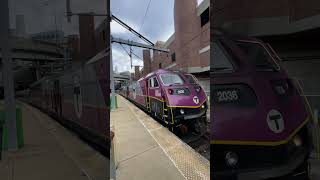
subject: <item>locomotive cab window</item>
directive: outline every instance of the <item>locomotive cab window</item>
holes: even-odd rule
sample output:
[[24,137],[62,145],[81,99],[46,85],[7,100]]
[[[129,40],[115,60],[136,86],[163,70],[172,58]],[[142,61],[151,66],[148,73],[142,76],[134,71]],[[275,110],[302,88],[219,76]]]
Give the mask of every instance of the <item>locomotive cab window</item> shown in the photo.
[[159,87],[159,84],[156,77],[154,77],[153,80],[153,87]]
[[211,45],[211,46],[213,49],[211,52],[211,61],[213,62],[209,62],[212,64],[212,71],[214,72],[218,72],[231,71],[234,69],[232,64],[230,60],[231,59],[228,55],[227,53],[223,48],[221,44],[218,44],[218,42],[213,42]]
[[236,41],[236,43],[241,50],[242,51],[248,56],[250,62],[254,64],[256,66],[257,70],[273,70],[278,69],[279,66],[278,65],[271,54],[263,45],[258,42],[244,41]]
[[156,77],[152,77],[154,78],[150,78],[149,81],[149,87],[155,88],[160,86],[159,85],[158,81]]
[[188,83],[192,84],[196,84],[196,80],[194,79],[193,75],[189,74],[187,74],[185,75],[188,81]]
[[161,73],[160,78],[164,85],[168,86],[175,85],[182,85],[184,83],[182,79],[178,74],[173,74],[174,73],[170,74],[162,74]]

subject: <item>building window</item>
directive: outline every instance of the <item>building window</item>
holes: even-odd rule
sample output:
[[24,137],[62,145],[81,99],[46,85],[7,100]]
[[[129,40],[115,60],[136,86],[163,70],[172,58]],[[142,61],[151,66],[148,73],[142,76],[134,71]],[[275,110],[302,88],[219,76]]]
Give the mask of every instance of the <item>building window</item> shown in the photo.
[[175,53],[172,53],[171,58],[173,63],[174,62],[176,61],[176,57]]
[[162,63],[159,63],[159,69],[163,68],[162,67]]
[[209,8],[208,8],[200,15],[201,21],[201,27],[208,23],[209,21]]

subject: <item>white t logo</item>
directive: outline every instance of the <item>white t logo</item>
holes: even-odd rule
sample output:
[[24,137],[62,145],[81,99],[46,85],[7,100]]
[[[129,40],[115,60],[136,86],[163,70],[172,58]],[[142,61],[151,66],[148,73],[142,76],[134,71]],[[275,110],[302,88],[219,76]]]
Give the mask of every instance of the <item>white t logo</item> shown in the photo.
[[269,111],[269,113],[267,115],[267,123],[271,131],[273,131],[275,133],[280,133],[285,129],[284,124],[283,118],[280,112],[276,110],[272,109],[274,110]]
[[195,104],[199,104],[199,99],[196,95],[195,97],[194,95],[193,100]]

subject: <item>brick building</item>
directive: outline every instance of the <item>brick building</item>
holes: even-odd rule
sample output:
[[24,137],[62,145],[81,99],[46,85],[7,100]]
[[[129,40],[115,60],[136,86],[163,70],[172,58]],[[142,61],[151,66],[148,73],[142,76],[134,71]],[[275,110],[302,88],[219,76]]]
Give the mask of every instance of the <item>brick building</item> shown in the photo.
[[194,74],[206,90],[208,93],[210,82],[209,77],[210,61],[209,63],[210,47],[210,29],[209,10],[210,0],[203,0],[202,3],[198,5],[196,0],[190,0],[186,1],[180,0],[174,0],[174,23],[175,33],[165,42],[157,42],[156,46],[169,49],[170,53],[165,53],[154,51],[151,54],[149,50],[143,50],[143,54],[144,66],[141,74],[144,75],[157,69],[164,69],[179,70]]
[[[311,102],[312,106],[316,109],[320,109],[320,87],[319,83],[314,83],[320,81],[320,48],[319,44],[320,36],[320,1],[316,0],[280,0],[276,1],[262,0],[257,1],[249,0],[215,0],[212,4],[211,22],[212,24],[211,29],[218,27],[223,28],[231,32],[243,34],[260,38],[271,45],[282,58],[282,63],[291,77],[299,80],[302,85],[305,94]],[[211,34],[211,38],[214,39],[214,34]]]
[[71,55],[73,62],[85,62],[94,56],[101,51],[107,48],[109,44],[110,40],[110,33],[108,29],[110,27],[109,23],[106,19],[99,24],[97,28],[93,28],[96,26],[95,25],[94,19],[92,15],[81,15],[83,16],[79,16],[79,35],[69,35],[68,38],[68,44],[72,51],[71,50]]

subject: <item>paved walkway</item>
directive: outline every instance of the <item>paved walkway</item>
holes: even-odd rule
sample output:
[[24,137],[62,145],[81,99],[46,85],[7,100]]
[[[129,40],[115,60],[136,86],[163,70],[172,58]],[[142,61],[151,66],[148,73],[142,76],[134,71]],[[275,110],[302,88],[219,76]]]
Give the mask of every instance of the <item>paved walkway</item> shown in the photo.
[[75,135],[64,128],[45,114],[34,108],[25,104],[21,104],[23,119],[25,147],[15,152],[3,152],[3,159],[0,163],[0,179],[3,180],[106,180],[109,175],[109,161],[82,141]]
[[164,127],[128,101],[122,97],[118,95],[118,102],[119,108],[116,110],[111,112],[111,126],[115,131],[114,143],[117,166],[117,180],[143,180],[141,179],[163,180],[204,179],[209,179],[210,175],[209,161],[204,158],[192,149]]

